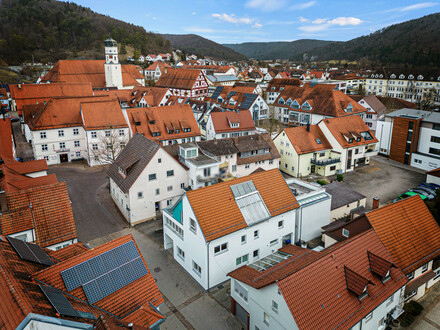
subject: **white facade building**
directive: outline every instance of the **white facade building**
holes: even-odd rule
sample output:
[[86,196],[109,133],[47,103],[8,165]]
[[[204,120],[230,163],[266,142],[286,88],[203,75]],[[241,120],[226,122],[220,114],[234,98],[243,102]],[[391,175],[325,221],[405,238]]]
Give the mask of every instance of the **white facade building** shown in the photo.
[[155,218],[164,209],[171,206],[181,195],[188,184],[187,180],[187,170],[176,160],[157,144],[139,134],[136,133],[118,157],[110,167],[108,171],[110,186],[111,197],[129,224],[132,225]]
[[[214,287],[228,280],[227,273],[242,265],[270,254],[293,239],[295,227],[295,214],[298,204],[283,178],[278,170],[272,170],[254,174],[246,177],[187,192],[181,198],[173,207],[165,210],[163,219],[164,225],[164,247],[171,252],[176,261],[206,290]],[[276,187],[277,194],[269,193],[271,187]]]

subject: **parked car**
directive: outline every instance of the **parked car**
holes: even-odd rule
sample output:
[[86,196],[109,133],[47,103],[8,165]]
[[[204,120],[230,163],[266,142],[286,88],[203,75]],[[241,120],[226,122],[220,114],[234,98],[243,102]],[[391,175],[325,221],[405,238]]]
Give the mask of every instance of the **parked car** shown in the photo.
[[433,188],[420,185],[415,189],[418,189],[423,190],[433,195],[434,197],[436,194],[436,189]]
[[426,200],[428,197],[422,194],[416,193],[418,192],[409,191],[403,194],[400,194],[398,197],[401,199],[403,199],[417,195],[419,195],[420,196],[422,200]]
[[412,188],[407,191],[415,192],[419,194],[424,195],[429,199],[433,199],[434,197],[434,195],[421,189],[413,188]]
[[424,186],[434,189],[439,189],[440,187],[440,185],[439,185],[432,183],[422,183],[418,186]]

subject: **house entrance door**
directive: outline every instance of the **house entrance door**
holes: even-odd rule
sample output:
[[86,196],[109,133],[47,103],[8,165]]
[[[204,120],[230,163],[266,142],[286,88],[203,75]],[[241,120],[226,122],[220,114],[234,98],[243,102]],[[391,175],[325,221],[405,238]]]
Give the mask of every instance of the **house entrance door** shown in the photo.
[[60,157],[60,161],[61,163],[66,162],[68,162],[68,154],[60,154],[59,157]]
[[315,173],[315,165],[311,165],[311,173]]

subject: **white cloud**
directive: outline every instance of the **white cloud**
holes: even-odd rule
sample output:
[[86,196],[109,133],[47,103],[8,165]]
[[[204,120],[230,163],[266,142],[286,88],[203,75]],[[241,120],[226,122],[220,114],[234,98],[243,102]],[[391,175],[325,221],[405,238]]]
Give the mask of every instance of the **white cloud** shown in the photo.
[[424,2],[420,3],[412,5],[398,9],[402,12],[416,10],[424,8],[432,7],[437,5],[437,3],[431,2]]
[[302,3],[294,5],[291,7],[289,8],[292,10],[301,10],[309,8],[315,5],[316,3],[316,1],[310,1],[308,2]]
[[314,24],[322,24],[327,22],[328,18],[323,18],[321,19],[316,19],[311,22]]
[[256,23],[251,27],[256,28],[261,28],[263,25],[259,23]]
[[153,20],[157,20],[158,18],[154,16],[152,18]]
[[274,11],[284,7],[286,5],[286,1],[284,0],[248,0],[246,3],[246,7],[263,11],[268,12]]
[[233,14],[229,15],[225,13],[221,14],[215,13],[211,16],[225,22],[233,23],[238,24],[252,24],[252,20],[250,18],[244,17],[240,18],[236,16]]
[[303,23],[309,22],[309,19],[307,19],[303,17],[298,17],[299,21]]
[[192,12],[192,15],[196,15],[196,12]]
[[319,25],[312,25],[302,26],[298,28],[300,30],[306,32],[317,32],[325,30],[329,28],[329,24],[323,24]]
[[348,26],[346,25],[355,26],[360,24],[364,22],[358,18],[352,17],[339,17],[332,20],[328,21],[329,24],[333,25]]

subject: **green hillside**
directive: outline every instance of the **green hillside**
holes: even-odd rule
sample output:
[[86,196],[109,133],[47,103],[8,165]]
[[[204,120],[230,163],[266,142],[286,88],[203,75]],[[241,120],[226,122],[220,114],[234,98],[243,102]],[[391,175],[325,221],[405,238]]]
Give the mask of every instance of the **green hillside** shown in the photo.
[[0,27],[0,59],[11,65],[32,61],[32,55],[36,61],[46,62],[50,61],[54,62],[60,59],[72,59],[77,58],[98,59],[103,58],[103,42],[109,34],[122,45],[131,46],[143,53],[171,52],[171,43],[165,39],[161,35],[145,31],[143,27],[137,26],[96,13],[87,8],[71,3],[52,0],[2,0],[0,4],[0,16],[2,20]]

